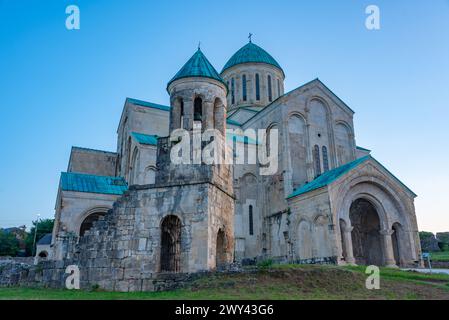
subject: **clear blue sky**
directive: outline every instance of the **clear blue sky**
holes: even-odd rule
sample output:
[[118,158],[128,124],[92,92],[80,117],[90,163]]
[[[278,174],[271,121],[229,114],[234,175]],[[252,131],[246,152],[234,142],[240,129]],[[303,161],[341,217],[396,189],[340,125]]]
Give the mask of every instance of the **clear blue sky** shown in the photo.
[[[29,225],[39,212],[43,217],[52,217],[60,172],[66,170],[71,145],[115,151],[117,126],[125,98],[132,97],[168,105],[169,98],[165,90],[166,83],[195,51],[199,40],[205,54],[219,71],[230,56],[247,42],[248,32],[254,33],[253,41],[271,53],[286,71],[286,91],[318,77],[355,111],[356,144],[373,150],[373,155],[417,193],[416,207],[420,229],[434,231],[449,231],[448,187],[449,129],[449,0],[415,1],[232,1],[130,1],[82,0],[60,1],[0,0],[0,75],[1,145],[0,226]],[[381,31],[370,31],[365,28],[365,7],[370,4],[379,5],[381,14]],[[78,5],[81,12],[81,30],[69,32],[65,27],[65,7],[70,4]]]

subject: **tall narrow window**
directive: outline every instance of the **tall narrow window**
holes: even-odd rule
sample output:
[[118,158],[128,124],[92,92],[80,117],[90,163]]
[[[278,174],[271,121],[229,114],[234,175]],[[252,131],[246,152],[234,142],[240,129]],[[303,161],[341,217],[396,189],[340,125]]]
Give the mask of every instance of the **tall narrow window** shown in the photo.
[[194,121],[202,121],[202,99],[198,97],[194,99]]
[[317,177],[322,174],[321,173],[320,155],[320,149],[318,145],[316,145],[314,146],[313,155],[315,171],[315,177]]
[[256,74],[255,77],[256,96],[256,100],[260,100],[260,85],[259,74]]
[[271,77],[269,74],[267,78],[268,84],[268,96],[270,103],[272,100],[272,84]]
[[278,96],[281,96],[280,84],[280,80],[278,78],[277,80],[277,84]]
[[247,101],[247,90],[246,75],[243,75],[242,78],[242,97],[243,101]]
[[329,170],[329,165],[328,156],[327,147],[325,146],[322,147],[323,164],[323,171],[325,172]]
[[231,103],[234,104],[235,102],[235,81],[233,77],[231,80]]
[[249,234],[252,235],[253,235],[253,206],[251,205],[249,205]]
[[182,98],[180,101],[180,128],[184,128],[184,104]]

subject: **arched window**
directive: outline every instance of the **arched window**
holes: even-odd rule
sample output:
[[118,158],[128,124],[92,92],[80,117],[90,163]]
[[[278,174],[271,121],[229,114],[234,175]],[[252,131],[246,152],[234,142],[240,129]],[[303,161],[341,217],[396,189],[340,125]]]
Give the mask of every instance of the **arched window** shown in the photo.
[[235,81],[233,77],[231,80],[231,104],[234,104],[235,102]]
[[80,227],[80,230],[79,235],[82,236],[86,233],[85,232],[91,229],[95,221],[99,220],[100,217],[105,216],[106,213],[104,212],[94,212],[86,217],[83,221]]
[[329,165],[328,156],[327,147],[325,146],[322,147],[323,164],[323,171],[325,172],[329,170]]
[[260,83],[259,74],[256,74],[255,77],[256,96],[256,100],[260,100]]
[[313,155],[315,171],[315,177],[317,177],[322,174],[321,173],[320,155],[320,149],[318,145],[316,145],[314,146]]
[[182,99],[180,99],[180,128],[183,128],[184,126],[184,104]]
[[181,226],[181,222],[178,217],[173,215],[169,215],[164,218],[161,225],[160,268],[161,272],[179,272],[181,268]]
[[247,101],[247,90],[246,75],[243,75],[242,78],[242,97],[243,101]]
[[252,235],[253,235],[253,206],[251,205],[249,205],[249,234]]
[[272,100],[272,84],[271,77],[269,74],[267,78],[268,86],[268,96],[270,103]]
[[198,97],[194,99],[194,121],[202,121],[202,99]]
[[281,96],[280,81],[281,80],[277,79],[277,86],[278,92],[278,96]]

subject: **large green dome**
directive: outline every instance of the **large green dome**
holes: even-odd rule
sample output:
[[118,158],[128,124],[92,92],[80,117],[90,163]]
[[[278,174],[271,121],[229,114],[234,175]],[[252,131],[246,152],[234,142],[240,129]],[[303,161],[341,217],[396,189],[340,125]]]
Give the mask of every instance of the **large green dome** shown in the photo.
[[210,78],[218,81],[225,84],[221,77],[212,65],[205,56],[199,48],[195,53],[176,74],[168,83],[167,86],[167,89],[173,81],[183,78],[192,77],[199,77]]
[[223,68],[222,72],[236,65],[240,64],[253,62],[254,63],[263,63],[268,64],[274,66],[278,68],[283,72],[282,68],[274,58],[268,53],[265,50],[251,42],[250,42],[244,46],[235,53],[228,61]]

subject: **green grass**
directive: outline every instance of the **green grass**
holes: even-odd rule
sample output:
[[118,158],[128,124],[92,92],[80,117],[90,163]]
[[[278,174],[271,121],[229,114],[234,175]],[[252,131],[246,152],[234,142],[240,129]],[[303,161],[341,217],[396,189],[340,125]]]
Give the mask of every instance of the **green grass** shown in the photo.
[[217,273],[194,281],[186,288],[172,291],[160,292],[140,292],[128,293],[99,291],[65,290],[15,287],[11,288],[0,288],[0,299],[26,299],[101,300],[179,299],[183,300],[196,299],[220,300],[233,299],[280,299],[284,300],[289,299],[299,300],[308,299],[449,299],[449,275],[434,274],[430,275],[385,268],[381,268],[381,290],[366,290],[365,285],[366,276],[364,267],[310,266],[286,265],[272,265],[254,273],[225,274]]

